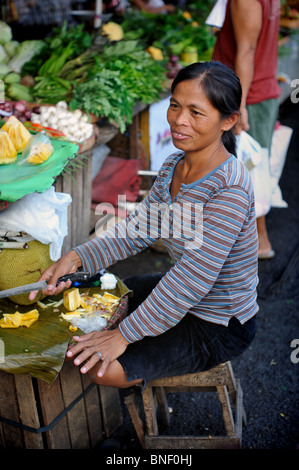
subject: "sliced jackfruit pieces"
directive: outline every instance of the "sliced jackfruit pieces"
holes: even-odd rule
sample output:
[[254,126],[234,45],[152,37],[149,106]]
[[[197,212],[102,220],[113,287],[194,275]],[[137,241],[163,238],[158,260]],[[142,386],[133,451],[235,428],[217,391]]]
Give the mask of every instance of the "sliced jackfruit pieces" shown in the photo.
[[11,141],[17,152],[21,152],[25,147],[28,141],[31,137],[31,135],[22,122],[12,115],[8,119],[2,127],[1,129],[9,134]]
[[14,146],[8,133],[4,130],[0,129],[0,164],[6,164],[13,163],[17,158],[17,152]]
[[78,288],[72,288],[65,291],[64,290],[63,297],[63,304],[64,306],[67,310],[72,312],[76,310],[80,307],[81,303],[81,297]]
[[53,153],[54,149],[52,145],[48,143],[39,142],[33,145],[27,158],[27,162],[29,163],[36,164],[40,164],[47,160],[50,156]]
[[0,321],[0,327],[3,328],[17,328],[21,326],[24,326],[28,328],[35,322],[37,321],[39,317],[39,313],[37,309],[35,309],[23,314],[22,314],[17,311],[13,314],[3,314],[3,318]]

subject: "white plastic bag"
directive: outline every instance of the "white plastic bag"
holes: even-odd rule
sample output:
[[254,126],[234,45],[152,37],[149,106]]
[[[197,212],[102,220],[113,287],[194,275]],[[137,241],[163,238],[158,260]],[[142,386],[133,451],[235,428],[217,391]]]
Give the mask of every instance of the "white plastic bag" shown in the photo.
[[272,194],[272,207],[284,208],[288,207],[288,203],[284,201],[279,184],[280,177],[281,177],[287,153],[293,130],[292,128],[279,124],[275,129],[273,134],[270,158],[270,170],[271,174]]
[[26,195],[6,208],[6,209],[0,212],[0,226],[10,231],[22,231],[26,232],[34,238],[44,244],[50,244],[50,248],[49,252],[52,260],[55,261],[60,258],[63,241],[68,232],[67,221],[67,209],[72,200],[70,194],[60,193],[56,193],[53,186],[43,193],[34,193]]
[[217,0],[216,4],[215,5],[211,11],[205,22],[207,25],[216,27],[221,29],[223,25],[225,18],[226,12],[227,0]]
[[93,313],[88,315],[83,315],[82,317],[74,318],[71,323],[73,327],[77,327],[83,331],[83,333],[87,334],[92,332],[95,331],[101,331],[106,327],[107,323],[106,319],[102,317],[96,312]]
[[269,154],[268,149],[261,147],[259,143],[243,130],[241,134],[236,136],[237,146],[237,158],[249,169],[255,195],[255,203],[256,217],[264,216],[268,213],[271,207],[272,185],[271,180],[269,158]]
[[250,170],[261,162],[262,154],[262,150],[260,144],[246,132],[242,131],[240,134],[236,135],[237,152],[237,156],[240,161]]
[[256,216],[257,218],[266,215],[269,211],[271,207],[272,195],[272,190],[270,169],[269,158],[269,152],[267,148],[261,148],[261,160],[259,164],[251,169],[250,173],[253,185],[255,196],[255,204]]

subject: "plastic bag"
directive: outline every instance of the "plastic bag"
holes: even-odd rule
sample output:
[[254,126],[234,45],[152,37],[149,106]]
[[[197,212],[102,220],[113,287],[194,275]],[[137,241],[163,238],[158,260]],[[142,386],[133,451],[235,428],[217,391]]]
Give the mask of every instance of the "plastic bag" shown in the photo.
[[50,248],[49,252],[52,260],[55,261],[60,258],[63,241],[68,232],[67,221],[67,209],[72,200],[70,194],[60,193],[56,193],[53,186],[43,193],[34,193],[26,195],[0,212],[0,226],[10,231],[24,231],[43,244],[50,244]]
[[244,130],[241,134],[236,136],[237,146],[237,156],[249,170],[252,181],[255,197],[255,203],[256,217],[264,216],[268,213],[271,207],[272,189],[271,177],[270,173],[269,154],[268,149],[260,147],[260,144],[247,133]]
[[207,25],[212,26],[219,28],[222,28],[225,18],[226,12],[227,0],[217,0],[217,1],[210,13],[205,22]]
[[51,156],[54,151],[54,149],[51,143],[50,139],[46,134],[42,133],[37,134],[32,136],[28,141],[22,153],[21,159],[18,164],[21,165],[25,164],[34,165],[40,164],[44,162]]
[[73,327],[77,327],[86,334],[95,331],[100,331],[104,329],[106,327],[107,323],[106,319],[101,316],[97,312],[93,312],[93,313],[76,318],[72,319],[72,323],[71,321]]
[[280,187],[279,186],[279,181],[282,174],[283,169],[289,145],[293,131],[293,129],[289,127],[282,125],[278,124],[275,129],[273,134],[270,158],[270,170],[271,174],[272,194],[272,199],[271,203],[272,207],[285,208],[289,206],[283,199]]
[[261,147],[259,143],[254,139],[246,132],[242,131],[239,135],[236,135],[237,151],[237,156],[248,169],[251,170],[261,162],[262,154]]

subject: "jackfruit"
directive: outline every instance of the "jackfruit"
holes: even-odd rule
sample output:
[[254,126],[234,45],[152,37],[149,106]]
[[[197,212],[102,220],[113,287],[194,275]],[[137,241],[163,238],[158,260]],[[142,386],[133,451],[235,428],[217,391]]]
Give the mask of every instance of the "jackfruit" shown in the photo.
[[17,328],[21,326],[25,326],[28,328],[35,322],[37,321],[39,317],[39,313],[37,309],[35,309],[23,314],[22,314],[17,311],[13,314],[3,314],[3,318],[0,321],[0,327],[3,328]]
[[1,129],[0,130],[0,164],[6,164],[13,163],[17,158],[17,152],[12,142],[8,133]]
[[108,36],[108,38],[112,41],[118,41],[124,38],[124,34],[123,29],[120,25],[114,22],[110,21],[102,26],[102,31],[103,35]]
[[80,307],[81,303],[81,297],[78,288],[72,288],[65,291],[64,290],[63,297],[63,304],[66,309],[71,312],[75,311]]
[[54,149],[52,145],[47,143],[38,142],[37,144],[33,145],[27,158],[27,162],[29,163],[36,164],[40,164],[47,160],[50,156],[53,153]]
[[[8,249],[2,249],[0,253],[0,290],[3,290],[35,282],[38,280],[44,270],[54,262],[50,259],[49,246],[44,244],[36,240],[28,241],[28,248],[20,250]],[[16,295],[8,298],[18,305],[30,305],[45,297],[42,293],[42,291],[39,291],[34,301],[29,300],[29,294],[28,293]]]
[[2,130],[8,133],[15,148],[17,152],[21,152],[24,148],[26,144],[31,137],[31,135],[22,122],[12,115],[8,119],[2,127]]

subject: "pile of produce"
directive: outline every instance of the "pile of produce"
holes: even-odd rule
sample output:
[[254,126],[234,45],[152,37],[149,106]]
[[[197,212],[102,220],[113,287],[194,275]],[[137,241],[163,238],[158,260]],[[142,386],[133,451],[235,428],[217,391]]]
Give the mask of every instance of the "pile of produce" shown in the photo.
[[64,101],[59,101],[56,105],[48,106],[42,106],[34,108],[31,114],[31,123],[40,125],[44,128],[56,129],[62,132],[62,133],[68,140],[73,141],[82,142],[88,139],[93,133],[93,125],[88,120],[88,116],[79,109],[69,112],[67,103]]
[[89,327],[97,327],[99,330],[106,326],[106,321],[109,320],[119,305],[121,298],[105,291],[103,295],[97,294],[90,295],[89,292],[80,293],[78,288],[72,288],[64,292],[63,297],[63,304],[67,311],[66,313],[61,313],[61,317],[65,320],[70,323],[70,331],[76,331],[78,327],[84,330]]
[[[188,6],[188,12],[180,10],[170,15],[155,15],[139,11],[133,11],[121,18],[103,25],[101,29],[91,33],[84,30],[84,25],[73,26],[65,23],[59,28],[55,28],[50,36],[42,40],[25,41],[21,43],[13,40],[10,27],[0,21],[0,78],[4,83],[6,103],[2,107],[2,114],[7,112],[8,102],[30,103],[44,105],[53,105],[50,111],[42,108],[41,112],[30,114],[31,109],[24,109],[23,114],[18,116],[23,122],[28,119],[37,124],[57,128],[58,118],[53,109],[60,102],[66,103],[68,112],[79,110],[87,115],[91,114],[98,118],[106,118],[123,132],[132,121],[134,105],[138,102],[149,104],[159,100],[161,92],[166,90],[169,85],[168,79],[173,79],[178,70],[189,61],[209,59],[215,39],[204,22],[214,2],[210,0],[206,2],[197,2]],[[91,129],[86,122],[78,127],[77,135],[70,134],[71,126],[59,128],[68,138],[79,141],[87,137]],[[67,118],[74,120],[74,115]],[[44,119],[47,113],[49,120]]]
[[178,57],[183,65],[187,65],[189,61],[187,57],[188,53],[195,53],[194,57],[198,60],[210,60],[215,40],[213,35],[209,26],[205,25],[204,21],[214,3],[210,1],[205,2],[199,2],[196,4],[188,5],[188,11],[179,10],[175,13],[164,15],[157,15],[137,10],[132,11],[124,16],[124,20],[121,24],[124,31],[124,39],[127,40],[133,39],[137,40],[142,44],[144,48],[154,48],[157,55],[158,51],[167,59],[173,55]]
[[0,119],[2,120],[6,120],[12,115],[13,115],[17,118],[23,123],[31,119],[32,110],[30,105],[27,101],[23,100],[18,100],[20,101],[6,101],[2,103],[0,103]]
[[0,165],[16,162],[18,153],[22,153],[20,164],[28,163],[31,164],[40,164],[47,160],[54,151],[53,147],[48,136],[41,134],[31,135],[31,134],[21,121],[18,120],[15,116],[11,115],[0,130]]
[[31,137],[30,133],[20,121],[14,116],[10,116],[10,117],[5,123],[0,130],[0,165],[3,164],[13,163],[17,158],[17,154],[23,151],[27,143]]

